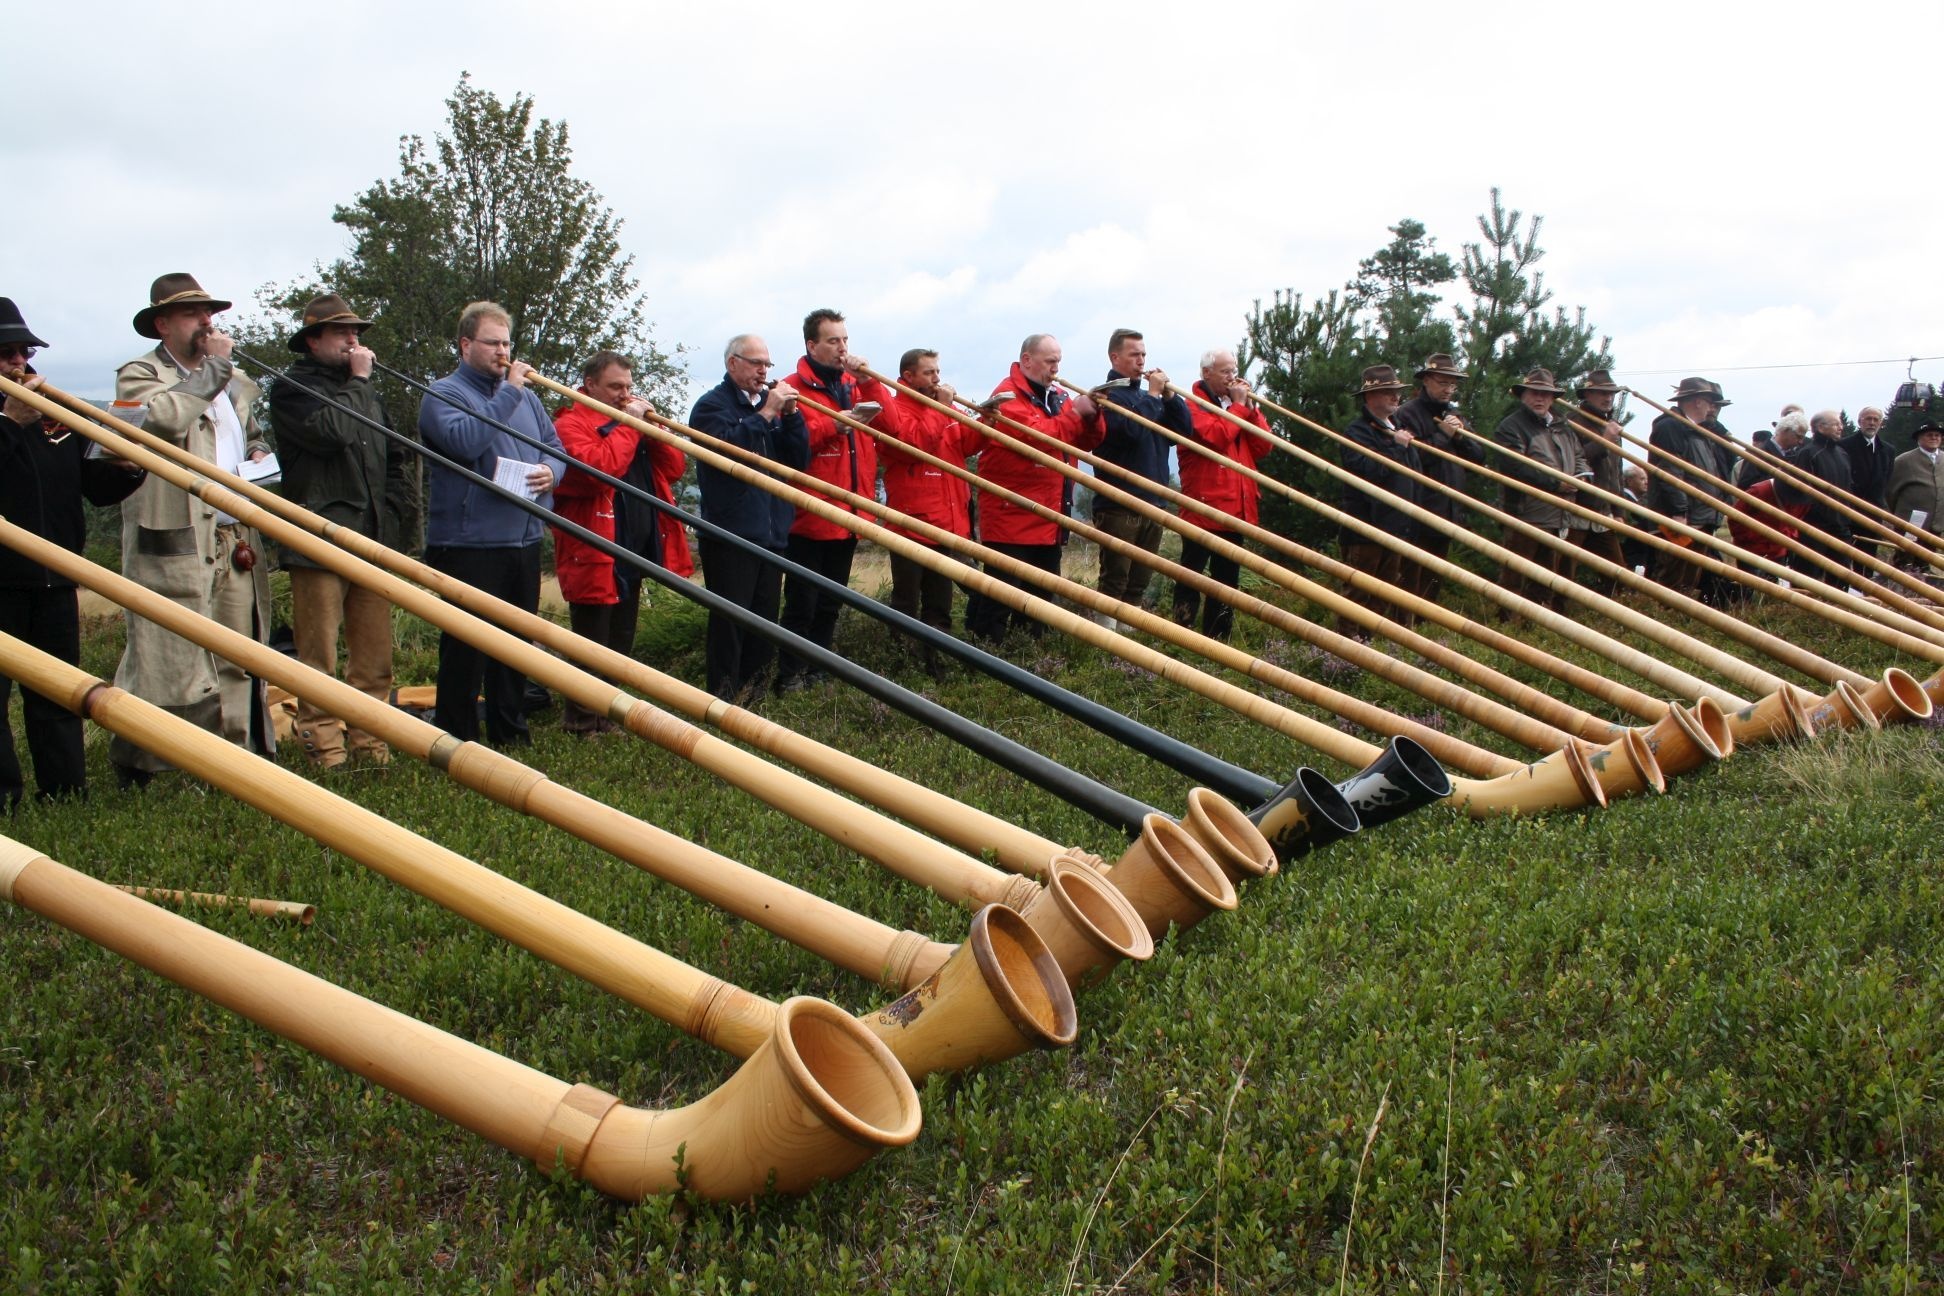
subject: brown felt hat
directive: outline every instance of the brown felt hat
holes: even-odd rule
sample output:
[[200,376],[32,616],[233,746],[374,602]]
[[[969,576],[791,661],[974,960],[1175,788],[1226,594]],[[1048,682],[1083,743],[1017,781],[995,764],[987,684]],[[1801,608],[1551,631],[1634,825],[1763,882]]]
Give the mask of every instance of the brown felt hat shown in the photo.
[[1383,391],[1405,391],[1405,384],[1399,380],[1394,367],[1390,365],[1375,365],[1363,369],[1361,385],[1357,393],[1359,397]]
[[307,339],[323,327],[334,324],[346,324],[356,327],[360,334],[370,326],[371,322],[358,317],[345,300],[336,294],[325,294],[315,298],[305,307],[300,328],[288,340],[289,350],[299,354],[309,354]]
[[154,317],[160,310],[178,305],[197,304],[207,305],[214,314],[230,309],[232,302],[212,297],[204,291],[192,275],[180,272],[163,275],[154,280],[150,292],[150,304],[137,312],[133,319],[133,328],[139,335],[153,339],[160,339],[154,325]]
[[1527,372],[1525,376],[1512,384],[1511,391],[1515,394],[1523,390],[1556,395],[1564,394],[1564,389],[1557,385],[1553,373],[1544,367],[1535,367]]
[[1623,386],[1614,382],[1608,370],[1597,369],[1590,372],[1577,388],[1577,394],[1583,396],[1591,392],[1619,393],[1625,390]]
[[1722,407],[1732,403],[1726,400],[1719,385],[1702,377],[1688,377],[1681,380],[1670,399],[1672,403],[1677,404],[1686,399],[1695,398],[1705,398]]
[[1447,353],[1435,353],[1427,357],[1414,376],[1417,380],[1421,380],[1428,376],[1442,376],[1461,380],[1468,378],[1468,373],[1461,368],[1453,356]]

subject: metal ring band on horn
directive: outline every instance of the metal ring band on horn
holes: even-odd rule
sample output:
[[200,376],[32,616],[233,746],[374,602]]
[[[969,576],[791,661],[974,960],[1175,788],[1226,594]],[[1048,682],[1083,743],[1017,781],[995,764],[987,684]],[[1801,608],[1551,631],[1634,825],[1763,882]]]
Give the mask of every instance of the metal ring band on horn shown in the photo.
[[984,907],[973,918],[967,939],[930,978],[893,1002],[860,1018],[867,1029],[886,1044],[914,1081],[937,1071],[949,1071],[1009,1058],[1030,1048],[1062,1047],[1077,1037],[1077,1013],[1067,980],[1046,944],[1018,913],[997,904]]
[[1182,823],[1234,883],[1273,874],[1278,868],[1277,858],[1261,830],[1232,802],[1205,787],[1190,790]]
[[1654,724],[1637,731],[1666,778],[1678,777],[1725,757],[1734,747],[1725,713],[1711,699],[1701,698],[1691,710],[1677,702],[1668,702],[1666,714]]
[[1020,914],[1046,944],[1068,985],[1075,990],[1097,983],[1121,960],[1144,961],[1153,956],[1154,941],[1140,914],[1099,870],[1060,855],[1052,860],[1039,896]]
[[1282,866],[1334,841],[1361,831],[1361,818],[1340,789],[1313,767],[1301,766],[1283,788],[1247,814],[1262,833]]
[[1763,698],[1727,714],[1729,729],[1735,744],[1751,746],[1784,741],[1805,740],[1814,736],[1817,730],[1794,690],[1786,687],[1774,691]]
[[1171,923],[1185,930],[1217,910],[1234,910],[1238,904],[1233,884],[1215,861],[1181,825],[1158,814],[1151,814],[1143,821],[1141,834],[1107,874],[1110,883],[1126,897],[1140,915],[1151,936],[1160,939]]

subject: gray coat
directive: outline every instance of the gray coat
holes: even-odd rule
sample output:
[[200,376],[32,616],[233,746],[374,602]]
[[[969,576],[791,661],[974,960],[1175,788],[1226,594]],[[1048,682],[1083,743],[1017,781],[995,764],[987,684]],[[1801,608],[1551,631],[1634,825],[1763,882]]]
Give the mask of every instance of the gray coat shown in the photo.
[[1505,452],[1494,466],[1541,492],[1537,496],[1507,485],[1502,488],[1502,507],[1522,520],[1547,530],[1587,529],[1589,521],[1560,507],[1553,501],[1565,497],[1564,484],[1552,475],[1533,469],[1532,462],[1578,477],[1590,472],[1578,436],[1556,415],[1549,424],[1522,404],[1500,422],[1493,439]]
[[[1944,462],[1935,462],[1920,449],[1912,449],[1897,457],[1893,464],[1886,489],[1887,507],[1901,518],[1909,519],[1914,511],[1923,511],[1928,515],[1923,528],[1934,534],[1944,534],[1944,475]],[[1944,452],[1938,458],[1944,461]]]
[[[122,571],[125,576],[203,616],[209,616],[215,554],[216,509],[153,474],[122,504]],[[268,448],[250,416],[259,388],[224,359],[210,358],[186,379],[160,346],[118,369],[116,399],[148,406],[143,428],[212,463],[215,457],[215,422],[208,412],[214,399],[230,399],[246,436],[246,453]],[[133,614],[127,616],[127,644],[113,681],[118,687],[215,730],[211,717],[219,715],[218,682],[209,652]],[[257,638],[268,642],[270,591],[262,539],[251,528],[244,535],[260,558],[251,575],[257,602]],[[118,742],[115,760],[142,768],[166,768],[166,763],[137,757]],[[266,706],[260,706],[265,749],[274,750]]]

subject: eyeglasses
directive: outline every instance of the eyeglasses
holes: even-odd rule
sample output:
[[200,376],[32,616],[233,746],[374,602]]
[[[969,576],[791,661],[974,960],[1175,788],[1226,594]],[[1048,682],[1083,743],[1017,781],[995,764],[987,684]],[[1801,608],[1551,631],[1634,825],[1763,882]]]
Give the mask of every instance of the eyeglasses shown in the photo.
[[761,370],[767,370],[773,367],[773,362],[768,359],[757,360],[734,353],[731,358]]
[[23,361],[31,360],[37,353],[37,348],[21,344],[7,343],[0,343],[0,359],[17,359]]

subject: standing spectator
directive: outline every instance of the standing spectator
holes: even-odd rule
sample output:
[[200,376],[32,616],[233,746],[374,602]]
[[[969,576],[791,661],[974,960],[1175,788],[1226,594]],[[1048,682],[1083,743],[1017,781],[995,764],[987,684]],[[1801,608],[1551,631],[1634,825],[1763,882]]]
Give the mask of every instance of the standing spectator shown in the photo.
[[[1939,459],[1940,446],[1944,446],[1944,428],[1927,421],[1915,430],[1915,448],[1906,452],[1895,461],[1887,488],[1887,508],[1898,516],[1914,523],[1933,535],[1944,534],[1944,472],[1940,472]],[[1931,569],[1926,566],[1920,569],[1929,576]],[[1917,561],[1911,557],[1910,562],[1914,567]]]
[[[1390,364],[1364,368],[1358,395],[1361,411],[1343,432],[1359,449],[1342,449],[1343,468],[1386,493],[1375,496],[1346,482],[1341,485],[1340,510],[1402,541],[1414,542],[1418,535],[1418,524],[1396,504],[1418,502],[1420,486],[1402,470],[1420,470],[1420,461],[1411,432],[1393,422],[1405,388]],[[1396,549],[1374,542],[1347,528],[1338,534],[1342,560],[1360,572],[1395,586],[1402,585],[1402,557]],[[1350,586],[1344,592],[1352,601],[1408,626],[1415,619],[1377,594]],[[1370,631],[1340,616],[1336,625],[1337,632],[1368,640]]]
[[[389,427],[388,415],[370,380],[376,356],[361,341],[368,324],[340,297],[331,293],[311,300],[287,346],[300,357],[270,389],[270,423],[277,445],[285,497],[337,525],[395,548],[416,547],[419,518],[419,462],[406,446],[374,429],[366,419]],[[389,701],[393,678],[392,606],[382,595],[317,565],[295,551],[285,551],[282,564],[291,577],[294,645],[301,662],[327,675],[336,675],[340,629],[345,643],[345,682],[378,701]],[[295,728],[309,760],[321,770],[339,767],[355,756],[375,764],[389,763],[389,748],[375,736],[347,725],[301,696]]]
[[[145,407],[144,428],[227,472],[269,453],[251,414],[260,388],[233,367],[233,339],[215,327],[213,317],[232,305],[205,293],[192,275],[172,272],[154,280],[148,304],[134,315],[133,330],[159,344],[117,370],[116,400]],[[122,510],[122,574],[237,632],[268,642],[270,598],[267,567],[259,560],[263,545],[255,530],[161,479],[149,478],[129,497]],[[114,678],[117,686],[235,743],[268,754],[275,742],[263,686],[239,667],[131,613],[124,652]],[[143,785],[168,763],[119,736],[110,743],[110,758],[122,785]]]
[[[1180,455],[1181,489],[1186,495],[1250,524],[1258,521],[1259,484],[1243,472],[1188,450]],[[1241,379],[1236,356],[1226,349],[1204,353],[1194,393],[1267,433],[1269,426],[1247,383]],[[1244,467],[1253,469],[1269,449],[1266,441],[1229,420],[1197,405],[1190,407],[1194,440]],[[1192,625],[1200,608],[1202,633],[1226,641],[1232,632],[1233,608],[1223,601],[1209,597],[1204,606],[1197,590],[1177,582],[1173,592],[1172,617],[1179,624]],[[1183,538],[1181,565],[1197,572],[1207,571],[1216,581],[1238,589],[1240,570],[1237,561],[1219,556],[1193,540]],[[1183,516],[1202,529],[1241,543],[1226,525],[1204,515],[1184,509]]]
[[[1415,375],[1419,391],[1396,411],[1395,422],[1412,433],[1416,441],[1481,465],[1485,454],[1477,442],[1465,434],[1467,427],[1455,403],[1459,384],[1469,376],[1449,353],[1430,354]],[[1462,495],[1467,493],[1468,475],[1464,466],[1436,455],[1423,456],[1422,472]],[[1435,600],[1441,589],[1441,578],[1423,563],[1407,562],[1401,574],[1423,598]],[[1460,522],[1460,503],[1453,495],[1430,488],[1421,488],[1420,506],[1441,518]],[[1444,532],[1421,525],[1416,542],[1417,548],[1432,558],[1447,559],[1452,538]]]
[[[125,460],[89,456],[92,443],[9,394],[0,410],[0,514],[15,525],[72,552],[81,553],[86,541],[82,499],[103,507],[127,498],[142,482],[146,474]],[[73,583],[8,548],[0,546],[0,630],[73,666],[81,660],[77,597]],[[86,795],[83,725],[80,716],[36,692],[22,688],[22,712],[39,798]],[[29,361],[45,343],[30,330],[12,299],[0,298],[0,373],[32,389],[41,385]],[[25,786],[8,717],[12,680],[0,674],[0,809],[12,812],[23,798]]]
[[1880,434],[1885,421],[1884,413],[1873,405],[1860,410],[1856,420],[1856,431],[1841,439],[1840,443],[1849,458],[1853,493],[1879,508],[1887,508],[1887,488],[1897,455]]
[[[517,465],[526,495],[546,508],[566,463],[558,438],[538,396],[526,385],[532,367],[514,358],[510,314],[493,302],[474,302],[463,308],[458,325],[459,368],[430,387],[458,404],[429,395],[421,401],[418,422],[421,437],[429,448],[488,479],[496,477],[501,461]],[[431,469],[425,561],[435,569],[532,613],[538,610],[543,522],[497,492],[436,464]],[[497,747],[530,743],[524,704],[527,681],[519,671],[449,633],[440,634],[435,724],[464,741],[476,740],[480,730],[478,696],[484,684],[486,738]],[[484,420],[504,423],[552,448],[541,452]]]
[[[682,574],[690,574],[685,534],[677,522],[661,523],[651,505],[617,496],[616,488],[588,473],[587,467],[622,479],[661,498],[670,498],[668,482],[680,478],[687,459],[680,451],[640,434],[635,427],[571,400],[556,413],[553,426],[571,463],[555,492],[555,511],[564,519]],[[604,551],[555,527],[555,570],[574,632],[624,655],[632,650],[638,620],[641,572]],[[598,351],[583,367],[580,391],[637,419],[651,412],[647,402],[633,395],[631,362],[615,351]],[[563,730],[582,736],[613,731],[614,723],[568,699],[563,702]],[[631,534],[623,519],[645,522],[644,533]],[[675,547],[660,543],[664,532],[681,543]],[[636,480],[644,466],[647,480]]]
[[[1500,507],[1521,520],[1566,540],[1587,528],[1587,520],[1560,507],[1554,500],[1577,501],[1578,481],[1592,478],[1577,434],[1552,415],[1553,403],[1562,392],[1549,369],[1534,368],[1510,388],[1520,403],[1495,429],[1494,440],[1505,452],[1502,470],[1539,493],[1504,488]],[[1500,539],[1505,548],[1556,575],[1566,574],[1569,561],[1564,552],[1509,527]],[[1564,597],[1508,567],[1500,572],[1503,587],[1564,613]],[[1530,467],[1529,463],[1542,464],[1577,480],[1564,482]]]
[[[885,496],[889,507],[964,538],[971,538],[969,485],[964,481],[887,445],[882,456]],[[959,466],[980,452],[986,439],[979,429],[914,399],[888,400],[875,425],[904,444]],[[954,588],[949,578],[895,552],[890,557],[893,609],[949,633]],[[956,398],[956,391],[942,380],[938,352],[914,347],[900,358],[900,383],[949,406]],[[892,531],[932,548],[932,542],[894,525]]]
[[[1168,462],[1171,444],[1161,433],[1116,411],[1125,410],[1188,437],[1195,429],[1185,398],[1167,393],[1168,377],[1160,368],[1147,368],[1147,351],[1142,333],[1122,327],[1111,334],[1108,347],[1110,370],[1106,381],[1112,385],[1098,390],[1105,431],[1097,453],[1103,458],[1148,481],[1165,486],[1169,478]],[[1093,512],[1093,525],[1149,554],[1158,551],[1162,530],[1160,523],[1109,499],[1097,496]],[[1152,570],[1124,553],[1101,549],[1097,589],[1111,599],[1137,605],[1143,602]],[[1125,477],[1115,477],[1111,483],[1147,504],[1159,504],[1157,495]]]
[[[1843,447],[1842,417],[1836,410],[1823,410],[1809,418],[1810,438],[1791,455],[1791,463],[1823,484],[1823,490],[1805,489],[1777,480],[1777,501],[1785,506],[1806,502],[1804,544],[1847,569],[1851,562],[1838,546],[1851,542],[1850,520],[1828,500],[1831,491],[1849,491],[1852,485],[1850,457]],[[1800,570],[1819,579],[1832,579],[1826,568],[1798,555],[1794,563]]]
[[[1059,341],[1049,334],[1031,334],[1023,341],[1019,357],[988,400],[1007,418],[1065,444],[1087,451],[1100,444],[1105,431],[1096,404],[1085,395],[1071,397],[1054,383],[1063,356]],[[1058,575],[1066,534],[1060,527],[1006,501],[988,496],[981,501],[978,522],[979,541],[989,548]],[[1065,514],[1071,513],[1071,483],[1053,468],[1036,463],[996,442],[981,450],[979,476]],[[988,642],[1002,639],[1016,616],[1010,608],[983,595],[974,595],[967,606],[967,631]],[[1035,637],[1044,631],[1040,623],[1022,615],[1017,618]],[[988,574],[1008,584],[1022,585],[1017,579],[988,567]],[[1021,440],[1035,449],[1045,450],[1028,436]]]
[[[769,345],[755,334],[739,334],[726,343],[724,381],[698,400],[688,421],[694,428],[791,468],[803,469],[808,461],[808,440],[795,389],[788,382],[767,383],[772,364]],[[705,462],[698,465],[702,519],[780,555],[786,547],[795,510],[790,503]],[[768,621],[777,619],[781,572],[773,562],[748,554],[723,540],[703,534],[699,540],[704,587]],[[711,611],[706,636],[706,676],[708,691],[728,701],[745,702],[756,692],[775,651],[769,639],[742,630],[730,617]]]
[[[809,446],[808,474],[845,490],[874,499],[877,479],[876,441],[825,413],[826,408],[848,412],[864,401],[883,407],[893,399],[889,390],[873,379],[859,380],[855,372],[869,366],[864,358],[849,352],[845,318],[833,309],[818,309],[806,316],[803,331],[806,350],[790,382],[804,398],[798,402]],[[805,509],[796,509],[785,552],[792,561],[840,584],[848,585],[857,542],[856,534]],[[783,581],[781,626],[828,650],[832,645],[841,604],[803,578],[791,576]],[[822,682],[824,675],[785,650],[779,656],[778,691],[787,691]],[[855,506],[833,501],[834,507],[856,515]]]

